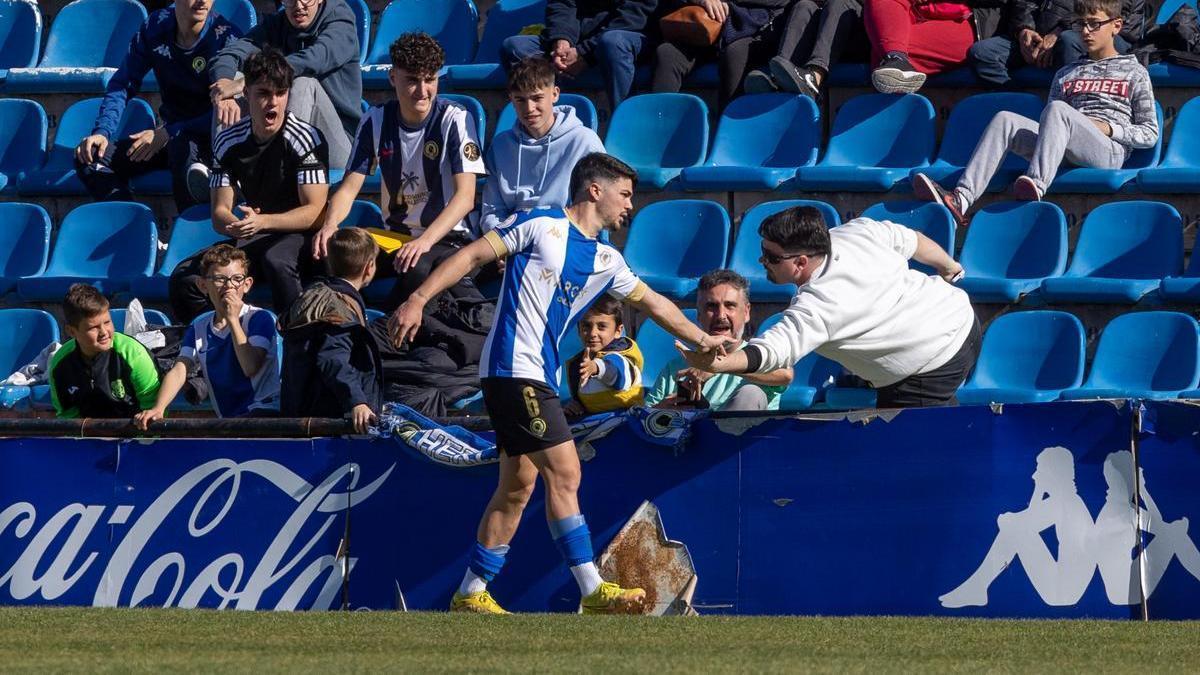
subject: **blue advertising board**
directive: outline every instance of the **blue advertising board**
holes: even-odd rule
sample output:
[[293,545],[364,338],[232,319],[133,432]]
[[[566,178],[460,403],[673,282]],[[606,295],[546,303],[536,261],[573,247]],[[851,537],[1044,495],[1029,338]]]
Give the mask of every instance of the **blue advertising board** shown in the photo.
[[[599,554],[645,500],[657,507],[668,537],[687,545],[698,579],[692,603],[700,613],[783,614],[885,614],[1006,617],[1140,617],[1144,589],[1151,618],[1200,618],[1200,556],[1187,525],[1200,512],[1200,409],[1182,404],[1146,403],[1144,432],[1130,435],[1140,407],[1120,401],[930,409],[860,419],[777,416],[700,419],[682,450],[648,443],[629,420],[592,444],[597,454],[585,463],[581,502]],[[230,440],[114,440],[0,439],[0,604],[140,605],[258,609],[444,609],[461,576],[479,517],[496,483],[496,466],[452,467],[435,463],[394,439]],[[501,604],[515,611],[575,611],[579,595],[546,530],[540,488],[527,509],[504,570],[490,588]]]

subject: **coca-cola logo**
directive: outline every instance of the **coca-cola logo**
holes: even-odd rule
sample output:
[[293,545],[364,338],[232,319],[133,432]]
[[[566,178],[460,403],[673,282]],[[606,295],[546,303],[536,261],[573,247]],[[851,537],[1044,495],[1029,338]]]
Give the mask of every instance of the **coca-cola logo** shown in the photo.
[[[0,577],[0,599],[54,601],[73,589],[96,565],[105,564],[91,600],[94,606],[141,605],[153,596],[162,606],[195,607],[202,602],[224,608],[259,609],[269,588],[277,599],[271,609],[295,610],[312,589],[320,589],[307,609],[330,609],[338,599],[344,575],[352,571],[357,558],[339,561],[331,551],[319,552],[316,547],[345,512],[369,499],[388,479],[395,465],[361,488],[359,465],[350,462],[335,468],[315,486],[282,464],[267,460],[213,459],[185,472],[138,514],[132,505],[67,504],[46,519],[31,502],[15,502],[0,510],[0,549],[22,551]],[[205,554],[206,566],[190,565],[185,551],[165,550],[170,544],[155,544],[156,538],[178,542],[180,533],[165,531],[164,525],[173,514],[185,513],[188,496],[198,494],[186,519],[187,541],[198,540],[196,549],[218,538],[218,528],[238,528],[229,514],[248,480],[265,481],[294,503],[294,508],[270,538],[271,523],[255,523],[254,531],[266,533],[271,540],[258,560],[246,560],[247,551],[231,551],[212,557],[211,548]],[[100,560],[101,552],[85,548],[95,528],[126,526],[106,563]],[[281,593],[276,584],[286,584]]]

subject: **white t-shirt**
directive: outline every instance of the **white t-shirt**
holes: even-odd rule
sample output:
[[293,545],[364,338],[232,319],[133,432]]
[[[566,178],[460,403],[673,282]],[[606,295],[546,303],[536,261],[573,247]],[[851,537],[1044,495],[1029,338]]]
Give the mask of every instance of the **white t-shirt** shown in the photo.
[[812,351],[837,362],[876,387],[888,386],[912,375],[930,372],[947,363],[962,346],[976,320],[967,293],[937,277],[909,269],[908,262],[916,251],[917,239],[915,231],[891,222],[859,218],[830,230],[831,254],[805,285],[800,286],[779,323],[749,343],[758,346],[763,357],[758,373],[792,365]]

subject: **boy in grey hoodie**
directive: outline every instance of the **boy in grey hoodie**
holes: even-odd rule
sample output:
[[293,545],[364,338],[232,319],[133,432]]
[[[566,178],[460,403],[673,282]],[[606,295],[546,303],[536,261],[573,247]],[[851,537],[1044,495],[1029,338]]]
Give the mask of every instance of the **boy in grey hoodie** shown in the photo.
[[987,127],[954,191],[947,191],[923,173],[914,175],[913,187],[917,197],[944,204],[960,224],[966,224],[965,214],[986,189],[1008,150],[1031,160],[1028,170],[1013,185],[1014,196],[1020,200],[1039,201],[1052,182],[1064,158],[1075,165],[1105,169],[1121,168],[1134,149],[1150,148],[1158,141],[1159,131],[1153,92],[1147,70],[1131,55],[1120,55],[1113,44],[1123,25],[1120,0],[1077,0],[1075,6],[1079,29],[1089,57],[1059,70],[1050,89],[1050,100],[1038,122],[1010,112],[999,112]]
[[510,69],[507,90],[518,119],[512,128],[497,133],[486,157],[488,179],[483,197],[480,234],[490,231],[516,212],[541,207],[563,208],[569,202],[569,183],[572,170],[579,159],[594,152],[604,152],[604,147],[596,133],[582,123],[571,106],[556,106],[560,90],[555,84],[555,70],[545,58],[531,57],[518,62]]

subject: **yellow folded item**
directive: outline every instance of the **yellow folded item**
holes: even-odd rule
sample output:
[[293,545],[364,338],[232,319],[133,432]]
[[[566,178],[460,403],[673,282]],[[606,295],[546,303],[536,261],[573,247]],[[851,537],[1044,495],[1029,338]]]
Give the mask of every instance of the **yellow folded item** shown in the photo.
[[403,234],[385,229],[372,227],[363,228],[368,232],[382,250],[387,253],[393,253],[398,250],[406,243],[415,238],[411,235]]

